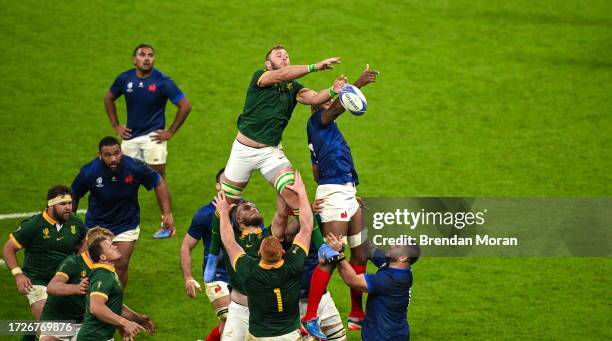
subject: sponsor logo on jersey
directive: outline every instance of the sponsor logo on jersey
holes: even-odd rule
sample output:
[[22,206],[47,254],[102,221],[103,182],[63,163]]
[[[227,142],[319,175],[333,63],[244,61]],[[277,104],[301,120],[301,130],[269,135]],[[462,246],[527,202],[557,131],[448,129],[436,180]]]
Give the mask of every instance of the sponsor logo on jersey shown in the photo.
[[73,235],[76,234],[76,227],[75,225],[71,225],[71,232]]

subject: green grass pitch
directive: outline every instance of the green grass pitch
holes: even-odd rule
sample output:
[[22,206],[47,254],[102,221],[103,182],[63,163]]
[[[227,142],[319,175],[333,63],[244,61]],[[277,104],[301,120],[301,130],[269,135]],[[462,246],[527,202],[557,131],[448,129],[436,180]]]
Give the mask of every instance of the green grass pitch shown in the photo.
[[[607,197],[612,196],[612,4],[607,0],[533,1],[356,1],[352,2],[210,1],[171,2],[163,1],[5,1],[0,4],[0,91],[2,95],[0,161],[0,214],[42,210],[47,187],[59,183],[70,183],[82,165],[95,156],[98,139],[112,133],[101,98],[117,74],[131,67],[131,49],[140,42],[149,42],[157,48],[157,67],[172,76],[193,103],[194,109],[184,126],[169,144],[168,181],[173,194],[174,214],[179,232],[173,240],[153,241],[149,237],[159,227],[159,213],[152,193],[141,192],[142,234],[133,258],[125,302],[136,310],[149,313],[159,326],[156,337],[138,336],[142,340],[195,340],[204,337],[217,321],[203,293],[195,301],[185,296],[178,258],[180,243],[194,211],[213,197],[214,173],[226,163],[251,73],[262,64],[266,49],[280,42],[286,46],[294,64],[310,64],[326,57],[341,56],[343,62],[335,71],[307,75],[302,82],[310,88],[323,89],[341,72],[354,81],[367,62],[381,73],[377,83],[364,89],[370,110],[363,117],[344,116],[338,121],[351,147],[361,181],[360,196],[439,196]],[[607,258],[434,258],[420,260],[414,267],[415,280],[409,318],[413,340],[611,340],[612,262]],[[284,135],[284,149],[295,166],[304,172],[310,192],[314,193],[306,144],[305,124],[310,108],[298,107]],[[0,320],[30,318],[26,299],[18,295],[9,271],[0,271]],[[256,174],[244,194],[260,206],[269,220],[273,214],[273,189]],[[349,311],[349,291],[335,274],[330,289],[343,316]],[[0,220],[2,243],[20,220]],[[194,250],[194,275],[200,276],[201,246]],[[359,332],[349,332],[350,340],[359,340]],[[174,106],[168,105],[169,121],[174,117]],[[122,98],[118,110],[125,111]]]

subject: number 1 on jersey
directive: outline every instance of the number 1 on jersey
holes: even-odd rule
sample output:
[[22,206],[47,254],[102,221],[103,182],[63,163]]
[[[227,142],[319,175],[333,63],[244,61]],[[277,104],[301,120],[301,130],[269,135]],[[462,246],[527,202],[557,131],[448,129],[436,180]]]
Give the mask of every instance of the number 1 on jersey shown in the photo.
[[280,288],[275,288],[274,290],[275,296],[276,294],[277,306],[278,312],[283,312],[283,306],[281,292]]

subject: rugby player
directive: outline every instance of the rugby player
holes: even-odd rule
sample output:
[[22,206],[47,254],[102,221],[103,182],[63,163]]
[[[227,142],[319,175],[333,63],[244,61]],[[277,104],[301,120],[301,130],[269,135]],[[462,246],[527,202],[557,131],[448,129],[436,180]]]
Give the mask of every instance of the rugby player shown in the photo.
[[[124,154],[143,161],[165,178],[165,173],[167,153],[167,141],[171,139],[186,119],[192,108],[191,103],[171,78],[158,70],[154,68],[155,56],[155,49],[149,44],[140,44],[133,51],[133,63],[135,67],[118,75],[104,97],[105,109],[114,130],[123,140],[121,147]],[[119,123],[115,102],[121,95],[125,96],[127,111],[127,124],[123,125]],[[166,129],[165,107],[168,99],[178,107],[174,122]],[[153,236],[157,238],[167,238],[173,236],[174,231],[164,227]]]
[[138,199],[138,190],[142,184],[148,190],[154,189],[162,215],[162,220],[165,227],[174,229],[174,223],[171,210],[170,195],[164,179],[156,172],[141,161],[122,154],[117,138],[106,136],[99,143],[99,156],[81,168],[72,185],[74,196],[73,209],[75,213],[80,199],[89,191],[89,199],[85,222],[88,227],[99,226],[104,227],[112,231],[115,236],[113,242],[119,249],[122,256],[115,264],[118,275],[124,288],[127,286],[129,262],[136,242],[140,233],[140,209]]
[[[351,265],[358,274],[364,273],[366,268],[366,257],[363,244],[366,240],[366,236],[362,232],[361,209],[356,196],[356,187],[359,182],[350,149],[335,121],[344,111],[339,101],[330,100],[318,106],[313,106],[313,113],[307,124],[308,146],[310,150],[314,178],[318,185],[315,198],[324,200],[324,206],[320,214],[323,232],[344,235],[348,235],[348,243],[351,249]],[[320,265],[315,270],[312,277],[308,308],[302,319],[307,330],[314,335],[318,334],[320,329],[316,318],[319,301],[324,293],[331,277],[333,267],[326,265]],[[348,318],[348,327],[354,330],[360,328],[360,324],[364,317],[364,313],[361,305],[362,295],[360,291],[351,289],[351,311]],[[379,71],[370,70],[368,65],[354,85],[360,88],[375,81]]]
[[[89,276],[93,266],[93,261],[91,260],[87,250],[77,255],[71,255],[65,258],[59,266],[56,273],[47,286],[47,292],[48,296],[41,315],[40,321],[60,320],[76,322],[75,328],[70,335],[46,335],[43,331],[40,336],[40,341],[74,341],[82,323],[85,312],[85,295],[87,294],[89,285]],[[87,232],[86,241],[90,242],[100,237],[104,237],[112,241],[113,233],[107,229],[99,227],[94,227]],[[46,330],[52,330],[49,326]]]
[[77,335],[77,341],[88,341],[113,340],[113,336],[118,327],[124,340],[133,340],[134,336],[143,331],[153,335],[155,331],[155,326],[153,322],[148,316],[139,314],[135,312],[123,304],[123,289],[114,268],[114,262],[122,258],[119,249],[107,238],[101,237],[92,241],[88,248],[89,255],[94,263],[90,275],[90,283],[86,300],[86,311],[82,325]]
[[[185,290],[187,295],[192,298],[196,298],[196,289],[201,291],[199,282],[193,278],[192,269],[192,262],[191,251],[197,244],[199,240],[202,240],[204,247],[204,254],[202,268],[205,270],[211,239],[211,225],[215,210],[215,205],[211,202],[200,208],[194,215],[190,226],[182,242],[180,254],[181,266],[185,283]],[[229,277],[222,261],[217,267],[212,281],[205,283],[206,287],[205,291],[208,298],[214,308],[220,323],[213,329],[205,340],[208,341],[219,341],[228,312],[228,306],[230,302],[228,285]],[[216,190],[220,191],[220,177],[224,169],[217,171],[216,180]]]
[[[53,277],[58,266],[66,257],[75,253],[83,247],[87,229],[78,217],[72,213],[72,191],[68,186],[59,185],[49,189],[47,195],[47,208],[41,213],[33,216],[21,222],[18,228],[11,233],[3,248],[3,256],[7,266],[15,278],[17,290],[28,299],[32,314],[35,320],[39,319],[47,297],[46,289],[49,282]],[[23,248],[25,252],[23,270],[19,266],[16,254]],[[31,335],[25,335],[23,340],[34,340],[35,336]]]
[[[420,255],[420,248],[416,246],[395,246],[385,252],[387,265],[380,267],[376,274],[357,274],[349,263],[342,256],[338,265],[338,270],[345,283],[353,289],[368,293],[366,304],[366,312],[362,327],[361,335],[363,341],[390,341],[405,340],[410,341],[410,332],[407,320],[407,311],[410,301],[410,290],[413,282],[412,267]],[[340,252],[343,246],[341,237],[331,233],[325,236],[329,246]]]
[[300,174],[295,172],[295,182],[285,187],[295,192],[299,199],[300,217],[300,230],[294,238],[292,247],[285,253],[279,240],[272,236],[265,238],[262,242],[258,253],[261,259],[246,254],[244,250],[236,241],[232,230],[229,213],[231,208],[224,193],[220,192],[215,202],[220,213],[221,225],[221,237],[233,268],[240,279],[244,283],[249,303],[249,329],[245,340],[301,340],[299,329],[299,290],[304,268],[304,264],[308,250],[306,245],[310,245],[313,221],[310,205]]

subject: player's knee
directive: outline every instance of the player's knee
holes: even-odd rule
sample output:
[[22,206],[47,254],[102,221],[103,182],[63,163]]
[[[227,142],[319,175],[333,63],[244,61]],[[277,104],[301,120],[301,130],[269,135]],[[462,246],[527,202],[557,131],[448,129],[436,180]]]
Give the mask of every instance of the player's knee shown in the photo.
[[295,173],[292,171],[288,171],[281,173],[277,178],[274,184],[275,190],[276,188],[277,193],[281,194],[281,191],[289,184],[291,184],[295,182]]
[[243,191],[244,189],[239,187],[235,185],[230,184],[226,181],[222,180],[221,183],[221,189],[227,197],[237,200],[241,199],[242,197]]
[[354,249],[365,243],[367,240],[367,229],[363,229],[358,233],[353,235],[349,235],[347,239],[348,239],[348,244],[351,249]]

